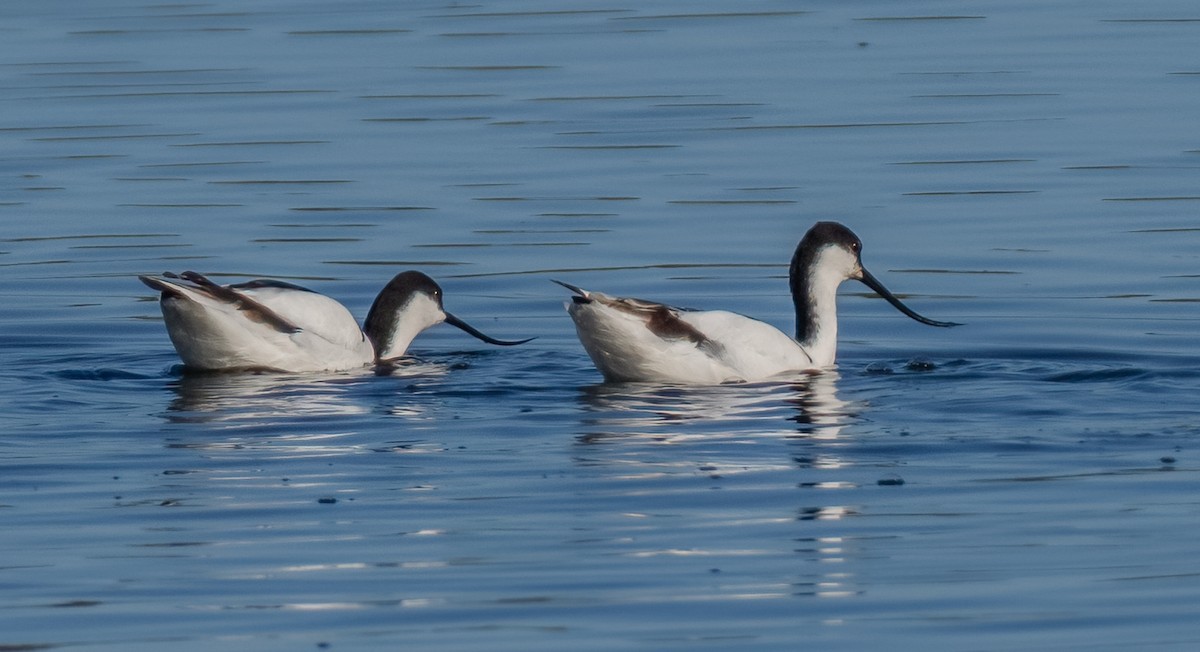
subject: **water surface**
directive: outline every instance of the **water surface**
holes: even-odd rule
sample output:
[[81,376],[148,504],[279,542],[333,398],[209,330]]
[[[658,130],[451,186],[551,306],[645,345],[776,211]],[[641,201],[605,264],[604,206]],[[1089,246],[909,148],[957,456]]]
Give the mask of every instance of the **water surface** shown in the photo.
[[[470,4],[255,2],[182,4],[12,2],[0,9],[0,220],[0,519],[0,646],[15,649],[458,649],[860,649],[905,644],[926,649],[1191,650],[1200,642],[1196,441],[1200,130],[1195,119],[1200,18],[1189,3],[771,3],[612,4],[487,2]],[[842,341],[837,371],[783,382],[707,388],[604,384],[577,343],[554,278],[610,292],[746,313],[791,330],[785,267],[798,238],[817,219],[839,219],[864,238],[866,265],[919,312],[967,326],[933,330],[908,321],[856,284],[841,290]],[[193,269],[227,281],[267,275],[335,295],[360,317],[392,274],[412,267],[439,280],[449,309],[498,338],[538,337],[517,349],[488,348],[447,327],[425,332],[396,373],[194,375],[180,371],[152,295],[135,275]]]

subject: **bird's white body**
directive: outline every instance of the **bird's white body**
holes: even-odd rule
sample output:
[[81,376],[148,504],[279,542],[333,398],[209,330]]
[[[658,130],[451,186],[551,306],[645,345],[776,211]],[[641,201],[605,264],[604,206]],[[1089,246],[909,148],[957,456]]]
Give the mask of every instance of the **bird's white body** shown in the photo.
[[575,323],[581,343],[605,378],[611,381],[638,381],[710,384],[764,379],[786,373],[814,368],[818,366],[796,341],[769,324],[727,311],[686,311],[670,309],[683,322],[693,327],[719,346],[707,348],[685,338],[664,338],[650,330],[641,316],[620,307],[619,300],[596,292],[586,292],[587,302],[570,303],[568,311]]
[[835,365],[837,342],[836,296],[839,285],[848,278],[862,281],[907,315],[929,325],[950,326],[955,324],[930,320],[912,312],[861,266],[861,241],[848,229],[837,223],[821,222],[809,230],[796,249],[789,275],[797,319],[797,337],[793,338],[769,324],[727,311],[690,311],[638,299],[613,297],[562,283],[576,294],[568,308],[583,347],[606,380],[700,384],[759,381]]
[[361,329],[348,309],[334,299],[288,283],[261,280],[223,287],[194,272],[158,277],[139,277],[146,285],[161,292],[160,303],[168,335],[186,367],[202,370],[254,369],[299,372],[351,370],[375,363],[387,363],[404,355],[413,339],[425,329],[445,321],[489,343],[506,345],[522,343],[491,339],[442,309],[442,291],[433,280],[418,271],[398,273],[376,298]]
[[318,293],[277,287],[243,289],[238,291],[301,329],[294,332],[285,332],[263,321],[254,319],[236,305],[184,284],[172,284],[181,295],[163,299],[161,307],[169,336],[184,364],[199,369],[238,369],[259,368],[297,372],[347,370],[371,364],[375,358],[374,348],[349,310],[337,301]]

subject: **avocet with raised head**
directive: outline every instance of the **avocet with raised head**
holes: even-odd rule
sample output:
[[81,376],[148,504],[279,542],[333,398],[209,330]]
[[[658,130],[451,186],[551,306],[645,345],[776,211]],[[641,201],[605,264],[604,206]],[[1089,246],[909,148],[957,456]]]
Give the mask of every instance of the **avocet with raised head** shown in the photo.
[[790,287],[796,314],[796,339],[765,323],[727,311],[691,311],[638,299],[612,297],[557,281],[575,294],[567,308],[584,348],[606,380],[704,384],[763,380],[791,372],[819,369],[833,365],[836,355],[837,325],[836,296],[839,285],[849,279],[861,281],[910,318],[930,326],[947,327],[959,324],[928,319],[908,308],[861,265],[862,242],[849,228],[834,222],[818,222],[806,233],[794,252],[789,271]]
[[517,345],[530,340],[502,341],[485,335],[443,309],[442,290],[429,276],[415,270],[397,274],[377,296],[361,329],[348,309],[333,299],[294,284],[272,280],[256,280],[224,287],[197,273],[167,274],[160,277],[138,276],[144,284],[161,292],[160,304],[170,339],[183,362],[189,368],[208,370],[256,369],[295,372],[348,370],[371,364],[388,363],[404,355],[412,340],[424,329],[445,321],[492,345]]

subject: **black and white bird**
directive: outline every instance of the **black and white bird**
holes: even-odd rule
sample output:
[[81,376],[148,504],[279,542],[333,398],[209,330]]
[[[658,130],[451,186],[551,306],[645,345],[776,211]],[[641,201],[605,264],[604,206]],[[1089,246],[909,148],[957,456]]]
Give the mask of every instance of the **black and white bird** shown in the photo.
[[795,339],[763,322],[728,311],[691,311],[639,299],[613,297],[556,281],[575,293],[568,308],[583,347],[606,380],[704,384],[762,380],[792,372],[825,368],[834,364],[837,345],[836,295],[841,282],[853,279],[864,283],[904,314],[926,325],[947,327],[959,324],[928,319],[911,310],[864,268],[861,261],[862,241],[848,228],[836,222],[818,222],[805,235],[795,250],[788,273],[796,317]]
[[524,343],[530,340],[507,341],[491,338],[444,310],[441,288],[428,276],[415,270],[397,274],[377,296],[361,329],[350,311],[336,300],[294,284],[272,280],[258,280],[222,286],[195,272],[138,277],[149,287],[161,292],[160,303],[169,337],[186,367],[203,370],[257,369],[296,372],[345,370],[392,361],[404,355],[413,339],[425,329],[445,321],[488,343],[507,346]]

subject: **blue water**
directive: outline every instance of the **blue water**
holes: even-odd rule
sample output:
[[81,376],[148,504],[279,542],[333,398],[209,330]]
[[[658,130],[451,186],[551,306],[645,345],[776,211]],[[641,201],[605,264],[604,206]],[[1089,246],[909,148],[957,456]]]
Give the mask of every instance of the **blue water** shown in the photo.
[[[1125,3],[649,2],[620,6],[555,1],[454,4],[271,1],[152,4],[42,0],[0,6],[0,649],[318,649],[860,649],[1193,650],[1200,641],[1200,501],[1197,497],[1200,148],[1200,16],[1190,2]],[[604,384],[576,340],[555,278],[611,293],[742,312],[791,330],[785,266],[800,235],[818,219],[842,220],[865,240],[864,264],[922,314],[967,325],[935,330],[908,321],[856,284],[842,288],[839,368],[795,383],[696,388]],[[396,375],[192,375],[180,371],[152,294],[135,276],[191,268],[226,281],[261,276],[291,280],[336,297],[361,317],[386,279],[408,267],[427,271],[445,288],[447,308],[497,338],[539,338],[514,349],[488,348],[447,327],[423,333]]]

